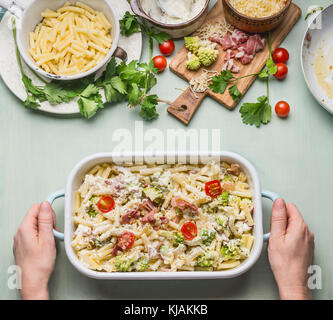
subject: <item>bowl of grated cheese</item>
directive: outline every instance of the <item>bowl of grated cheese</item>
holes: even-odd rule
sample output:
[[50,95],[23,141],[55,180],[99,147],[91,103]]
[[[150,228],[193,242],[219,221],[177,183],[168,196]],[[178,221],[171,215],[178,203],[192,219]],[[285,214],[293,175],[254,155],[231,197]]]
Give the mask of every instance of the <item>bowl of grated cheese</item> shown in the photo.
[[272,30],[282,23],[287,14],[291,4],[292,0],[222,0],[226,20],[234,26],[244,31],[251,33],[263,33]]

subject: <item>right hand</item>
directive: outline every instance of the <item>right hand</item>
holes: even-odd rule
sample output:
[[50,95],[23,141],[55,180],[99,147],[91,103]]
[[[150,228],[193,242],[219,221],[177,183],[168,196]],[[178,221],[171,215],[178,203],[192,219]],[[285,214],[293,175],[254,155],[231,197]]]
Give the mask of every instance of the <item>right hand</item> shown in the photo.
[[301,214],[294,204],[286,204],[283,199],[277,199],[273,205],[271,221],[271,233],[268,248],[268,254],[271,267],[278,286],[281,299],[311,299],[311,294],[308,288],[307,283],[309,275],[308,268],[312,263],[314,252],[314,234],[310,231]]

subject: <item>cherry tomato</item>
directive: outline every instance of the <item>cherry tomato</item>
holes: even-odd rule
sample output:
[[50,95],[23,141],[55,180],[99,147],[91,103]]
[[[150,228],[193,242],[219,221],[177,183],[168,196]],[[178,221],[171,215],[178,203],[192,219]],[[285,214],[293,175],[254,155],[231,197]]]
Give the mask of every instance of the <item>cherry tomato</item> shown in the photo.
[[115,205],[115,202],[113,198],[109,196],[104,196],[98,201],[97,206],[100,211],[104,213],[106,213],[114,209]]
[[157,56],[153,58],[154,67],[157,68],[159,73],[163,72],[166,69],[167,65],[167,61],[165,57],[163,56]]
[[283,63],[278,63],[276,64],[277,68],[277,72],[274,75],[275,78],[279,80],[283,80],[287,76],[288,72],[288,67]]
[[273,53],[273,58],[276,64],[277,63],[287,63],[287,62],[289,59],[289,52],[284,48],[277,48]]
[[175,45],[173,41],[174,40],[168,39],[170,40],[165,41],[161,44],[159,44],[159,48],[161,53],[166,56],[170,56],[174,51],[175,49]]
[[126,250],[130,249],[133,245],[135,240],[135,236],[133,233],[129,232],[123,232],[118,238],[118,245],[122,250]]
[[287,117],[290,111],[290,107],[288,103],[284,101],[280,101],[276,104],[275,109],[275,111],[278,116],[282,118],[283,118]]
[[216,197],[222,193],[222,188],[220,182],[217,180],[212,180],[214,181],[210,181],[206,183],[205,184],[205,191],[207,195],[213,198],[215,198]]
[[198,234],[197,225],[192,222],[187,222],[182,226],[181,231],[183,235],[186,240],[193,240],[196,236]]

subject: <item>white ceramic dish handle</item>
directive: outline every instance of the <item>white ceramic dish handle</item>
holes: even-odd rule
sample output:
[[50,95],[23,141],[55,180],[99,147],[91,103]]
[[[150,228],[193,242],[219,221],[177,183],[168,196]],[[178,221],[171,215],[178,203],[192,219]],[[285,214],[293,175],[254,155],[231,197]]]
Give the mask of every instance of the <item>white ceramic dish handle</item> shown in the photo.
[[7,10],[18,18],[21,19],[23,15],[24,8],[16,3],[14,0],[0,0],[0,6]]
[[[47,201],[52,205],[55,200],[59,198],[65,197],[65,190],[59,190],[49,196],[48,197],[46,200]],[[261,191],[262,197],[269,199],[274,202],[275,200],[279,198],[279,195],[271,191],[265,190]],[[56,239],[60,241],[64,241],[64,233],[62,233],[54,229],[53,228],[53,232]],[[271,233],[266,233],[263,238],[266,243],[269,240],[270,234]]]

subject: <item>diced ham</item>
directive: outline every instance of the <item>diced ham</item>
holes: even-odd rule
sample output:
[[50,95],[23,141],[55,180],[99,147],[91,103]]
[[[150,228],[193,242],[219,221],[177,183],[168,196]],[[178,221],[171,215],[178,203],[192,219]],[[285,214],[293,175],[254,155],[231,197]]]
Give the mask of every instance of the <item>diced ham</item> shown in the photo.
[[153,211],[149,213],[144,216],[141,220],[142,223],[144,224],[148,223],[153,224],[155,224],[156,221],[155,216],[156,212],[153,212]]
[[254,56],[252,55],[244,54],[244,55],[240,60],[240,62],[244,65],[248,64],[253,60]]
[[245,51],[248,55],[252,55],[252,56],[256,53],[257,37],[255,36],[250,36],[246,43],[245,43],[244,47]]
[[237,176],[239,176],[240,172],[240,168],[239,165],[235,164],[232,164],[230,168],[227,169],[227,173]]
[[256,45],[256,52],[258,52],[264,49],[265,45],[265,39],[261,38],[260,35],[257,34],[255,35],[257,40]]
[[234,64],[234,59],[231,59],[227,61],[224,65],[222,69],[223,70],[228,70],[233,73],[238,73],[240,69],[239,68],[239,67]]
[[121,217],[120,223],[123,224],[127,224],[131,223],[133,219],[139,219],[140,217],[140,211],[139,213],[138,209],[131,209],[133,210],[129,210],[126,214]]
[[220,44],[223,48],[225,50],[227,50],[233,47],[233,43],[230,36],[226,35],[222,37],[222,38],[217,35],[214,35],[209,38],[210,41]]
[[197,214],[198,212],[198,207],[195,205],[188,202],[184,200],[179,197],[176,197],[172,199],[171,203],[172,207],[174,207],[180,209],[184,214],[188,213],[189,214]]
[[116,244],[113,249],[111,253],[112,256],[116,256],[118,251],[122,250],[121,249],[119,245],[117,244]]
[[235,57],[236,53],[233,51],[234,50],[228,49],[224,58],[225,61],[227,61]]
[[243,43],[247,41],[249,37],[249,35],[242,31],[238,29],[235,29],[232,34],[231,37],[232,40],[239,45],[239,44]]
[[147,211],[149,213],[153,211],[154,211],[155,214],[158,211],[156,206],[154,204],[150,199],[145,199],[139,206],[140,209],[143,210]]
[[236,59],[239,59],[243,57],[245,53],[244,51],[240,51],[236,53],[235,56]]
[[169,223],[169,219],[167,217],[163,216],[161,217],[160,218],[162,224],[166,224]]

